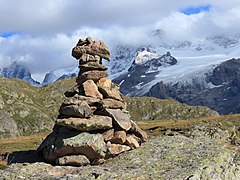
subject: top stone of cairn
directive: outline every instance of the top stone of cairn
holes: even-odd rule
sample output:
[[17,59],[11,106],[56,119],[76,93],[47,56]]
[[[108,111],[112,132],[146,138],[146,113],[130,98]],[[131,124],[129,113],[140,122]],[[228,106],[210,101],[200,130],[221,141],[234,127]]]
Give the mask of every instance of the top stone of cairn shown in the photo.
[[107,60],[110,61],[110,51],[108,47],[107,47],[103,41],[97,40],[93,40],[89,37],[84,40],[85,39],[79,39],[78,43],[77,44],[72,50],[72,56],[76,58],[77,59],[79,59],[83,56],[81,55],[87,54],[95,56],[95,55],[99,56],[99,57]]

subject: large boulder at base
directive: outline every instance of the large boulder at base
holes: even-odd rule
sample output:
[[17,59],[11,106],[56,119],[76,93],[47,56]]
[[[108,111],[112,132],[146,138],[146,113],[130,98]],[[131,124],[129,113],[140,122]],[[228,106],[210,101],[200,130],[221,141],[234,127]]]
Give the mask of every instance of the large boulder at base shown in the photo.
[[105,130],[109,129],[113,127],[112,124],[112,119],[111,117],[103,116],[97,116],[95,115],[87,119],[85,118],[74,118],[58,119],[56,120],[56,124],[69,127],[82,131],[90,131],[101,130]]
[[83,132],[79,134],[71,137],[70,136],[66,134],[52,134],[51,137],[48,137],[47,143],[44,148],[43,146],[42,148],[44,156],[44,159],[49,162],[55,164],[56,160],[62,157],[69,155],[85,155],[90,161],[91,162],[95,160],[96,159],[100,159],[104,157],[107,150],[106,143],[105,143],[102,135],[100,134],[90,134],[86,132]]

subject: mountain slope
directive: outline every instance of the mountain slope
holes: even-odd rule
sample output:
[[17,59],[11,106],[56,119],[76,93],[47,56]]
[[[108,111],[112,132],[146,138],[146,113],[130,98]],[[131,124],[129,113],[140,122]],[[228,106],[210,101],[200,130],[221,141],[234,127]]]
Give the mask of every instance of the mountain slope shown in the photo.
[[167,98],[173,98],[181,103],[185,103],[189,105],[200,105],[207,106],[221,114],[229,114],[240,113],[240,85],[240,59],[231,59],[231,60],[223,62],[212,70],[212,73],[206,74],[204,81],[200,82],[197,80],[191,84],[184,84],[178,83],[170,84],[172,83],[159,82],[150,88],[150,90],[145,95],[164,99]]
[[[1,119],[1,127],[0,138],[18,135],[28,135],[40,132],[45,132],[51,129],[56,117],[57,117],[59,108],[64,98],[63,93],[75,85],[75,79],[69,79],[60,81],[41,87],[34,87],[23,81],[15,79],[0,78],[0,117],[5,117],[5,119]],[[125,97],[129,105],[128,109],[134,120],[146,120],[149,116],[149,119],[166,119],[164,118],[173,119],[184,119],[198,117],[203,117],[216,115],[216,112],[213,111],[206,107],[191,107],[177,103],[172,100],[162,100],[154,98],[142,98],[132,99]],[[151,107],[154,109],[160,109],[157,111],[146,111],[146,109],[136,109],[135,106],[141,106],[143,102],[146,107]],[[146,114],[141,119],[136,111],[140,114]],[[169,108],[159,108],[162,106],[169,107]],[[165,115],[161,114],[165,112]]]
[[29,70],[25,67],[15,62],[11,65],[11,66],[3,68],[4,69],[0,70],[0,76],[2,76],[8,78],[16,78],[21,79],[29,83],[34,86],[40,86],[40,83],[34,80],[31,76],[31,74]]

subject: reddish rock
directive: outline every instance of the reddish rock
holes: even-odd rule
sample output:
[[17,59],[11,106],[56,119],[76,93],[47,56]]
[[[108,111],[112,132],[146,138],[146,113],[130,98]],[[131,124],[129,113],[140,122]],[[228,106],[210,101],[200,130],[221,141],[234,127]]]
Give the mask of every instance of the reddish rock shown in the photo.
[[55,123],[59,125],[60,125],[76,129],[82,131],[87,131],[104,130],[109,129],[113,127],[112,124],[112,119],[111,117],[103,116],[98,116],[94,115],[89,118],[90,119],[82,118],[73,118],[57,119]]
[[112,140],[111,138],[111,143],[118,144],[123,144],[126,140],[126,132],[124,131],[115,131]]
[[109,144],[107,145],[108,151],[108,156],[112,157],[113,156],[117,155],[123,152],[127,151],[131,149],[129,146],[117,144]]
[[102,134],[103,137],[105,142],[110,141],[113,137],[114,133],[114,129],[111,129],[107,131]]
[[106,109],[107,113],[113,117],[113,123],[115,124],[124,130],[127,131],[131,128],[131,122],[129,113],[123,111],[119,109]]
[[92,81],[96,82],[100,79],[104,77],[108,76],[108,73],[104,71],[92,70],[94,71],[88,71],[83,73],[79,76],[77,78],[77,80],[76,80],[79,85],[80,85],[87,80],[94,80]]
[[127,135],[126,139],[125,144],[133,149],[138,148],[140,146],[137,140],[138,139],[136,139],[131,135]]
[[67,156],[61,157],[56,160],[56,164],[58,165],[71,166],[82,166],[90,164],[90,162],[89,160],[86,156],[82,155],[69,155],[71,156]]
[[115,99],[120,101],[124,101],[123,100],[119,91],[118,85],[117,87],[113,82],[112,84],[112,81],[106,78],[101,78],[97,83],[97,85],[99,89],[99,90],[103,95],[106,98],[110,98]]
[[97,86],[94,82],[93,80],[88,80],[83,83],[83,88],[86,96],[95,98],[99,99],[103,99],[103,95],[98,91],[98,87]]

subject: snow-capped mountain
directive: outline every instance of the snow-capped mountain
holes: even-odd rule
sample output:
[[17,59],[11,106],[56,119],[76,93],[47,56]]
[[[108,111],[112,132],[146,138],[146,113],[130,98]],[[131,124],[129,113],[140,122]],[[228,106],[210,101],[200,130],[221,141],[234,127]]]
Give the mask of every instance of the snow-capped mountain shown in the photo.
[[[240,91],[237,84],[238,80],[238,73],[229,73],[232,71],[237,72],[236,67],[240,69],[240,64],[238,59],[231,59],[240,57],[240,36],[232,36],[220,35],[189,41],[189,40],[174,42],[167,42],[162,41],[161,36],[153,35],[159,43],[142,45],[137,47],[128,45],[119,45],[111,48],[111,61],[107,62],[109,78],[120,85],[120,89],[123,94],[131,96],[154,96],[160,98],[173,98],[181,102],[193,105],[206,105],[222,114],[235,113],[240,113],[240,101],[237,95]],[[76,64],[72,66],[47,73],[42,84],[44,85],[57,80],[75,76],[77,75],[79,70]],[[19,73],[22,75],[8,75],[11,71],[2,70],[1,74],[7,77],[18,77],[34,84],[31,79],[31,75],[28,70],[27,73]],[[220,76],[229,77],[220,83],[215,83]],[[12,67],[11,70],[15,72],[16,67]],[[217,69],[220,69],[219,74]]]
[[[239,73],[230,73],[231,71],[238,72],[235,68],[240,68],[240,59],[231,59],[240,57],[240,41],[238,36],[231,37],[221,36],[215,36],[194,42],[185,41],[181,43],[177,42],[170,45],[163,44],[158,46],[147,46],[149,47],[135,50],[134,56],[128,58],[129,67],[123,66],[122,70],[115,74],[110,75],[114,82],[118,83],[123,94],[131,96],[154,96],[160,98],[173,98],[183,103],[194,105],[206,105],[222,114],[236,113],[240,113],[240,97],[236,96],[236,92],[240,93],[240,89],[237,85]],[[230,77],[226,80],[216,84],[217,79],[223,77]],[[167,58],[160,60],[162,56]],[[121,64],[121,60],[119,60],[119,65]],[[122,68],[118,67],[118,71]],[[116,67],[117,62],[114,62]],[[218,71],[221,72],[216,75]]]
[[36,86],[40,86],[40,83],[34,80],[31,76],[31,75],[30,71],[26,67],[15,62],[11,65],[11,66],[3,68],[2,71],[0,68],[0,76],[2,76],[8,78],[16,78],[21,79],[25,81],[30,83],[31,85]]
[[59,80],[65,79],[71,77],[76,77],[78,73],[79,69],[78,66],[74,65],[66,68],[58,69],[60,70],[51,71],[45,75],[44,79],[42,83],[42,85],[45,85],[52,82]]

